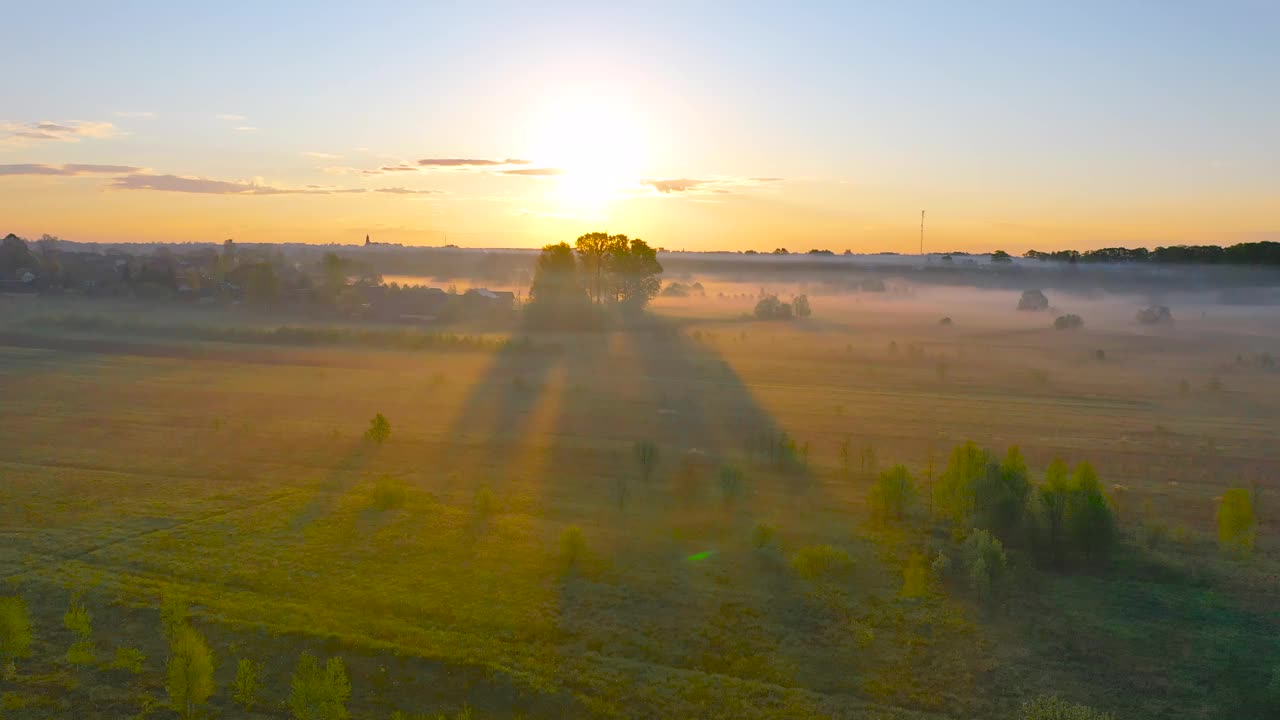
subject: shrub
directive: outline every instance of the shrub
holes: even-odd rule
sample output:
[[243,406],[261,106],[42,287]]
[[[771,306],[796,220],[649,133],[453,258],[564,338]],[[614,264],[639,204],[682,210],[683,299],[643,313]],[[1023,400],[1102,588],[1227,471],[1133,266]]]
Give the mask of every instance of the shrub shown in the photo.
[[91,616],[87,609],[78,598],[73,598],[70,605],[63,618],[64,627],[76,635],[78,640],[71,645],[66,654],[66,661],[73,665],[88,665],[94,662],[96,655],[96,649],[92,640]]
[[753,530],[752,539],[753,546],[758,550],[762,550],[771,546],[775,543],[776,537],[776,527],[765,523],[758,523]]
[[1136,317],[1137,321],[1142,324],[1151,325],[1173,323],[1173,318],[1169,307],[1158,305],[1152,305],[1138,311]]
[[721,494],[726,506],[734,503],[742,496],[744,489],[744,475],[741,469],[731,465],[724,465],[719,469],[718,480]]
[[801,577],[808,580],[839,577],[847,574],[852,568],[853,562],[846,552],[828,545],[819,545],[802,548],[791,557],[792,568]]
[[203,637],[194,629],[186,624],[175,629],[170,642],[170,655],[167,665],[167,677],[166,688],[170,701],[170,707],[185,719],[194,717],[199,707],[207,701],[214,691],[214,658]]
[[640,468],[641,476],[642,480],[646,483],[650,480],[659,460],[659,451],[658,446],[654,442],[647,440],[643,440],[635,443],[633,450],[636,460]]
[[139,649],[131,647],[121,647],[116,650],[114,659],[112,663],[113,668],[127,671],[133,674],[141,674],[144,670],[145,660],[145,656]]
[[486,519],[492,516],[496,511],[496,502],[492,492],[487,486],[482,486],[477,489],[473,502],[474,509],[478,517],[482,519]]
[[375,483],[372,493],[372,506],[379,511],[386,511],[403,507],[407,497],[407,488],[403,482],[388,475],[382,475]]
[[163,632],[168,639],[172,640],[179,630],[186,626],[188,615],[186,604],[180,596],[168,592],[162,597],[160,611]]
[[889,519],[901,521],[916,500],[916,488],[913,480],[905,465],[898,464],[882,472],[870,492],[869,503],[874,517],[884,520]]
[[903,584],[899,594],[903,597],[908,598],[922,597],[928,594],[931,578],[931,568],[924,555],[919,552],[913,552],[907,561],[903,569]]
[[793,318],[793,308],[791,304],[780,301],[776,295],[769,295],[760,299],[755,308],[754,313],[756,318],[764,320],[789,320]]
[[968,572],[969,585],[979,597],[985,600],[991,598],[995,592],[1007,566],[1007,557],[1002,543],[985,530],[978,529],[971,532],[966,539],[962,549]]
[[303,652],[291,680],[291,688],[288,705],[295,720],[345,720],[351,716],[346,706],[350,696],[351,689],[344,663],[339,657],[330,658],[322,669],[316,657],[309,652]]
[[1023,291],[1018,304],[1017,309],[1021,311],[1041,311],[1049,309],[1049,301],[1042,291],[1037,289]]
[[391,431],[390,423],[383,414],[377,413],[370,422],[370,426],[366,431],[364,437],[368,440],[380,444],[384,442],[390,437]]
[[571,570],[577,568],[585,558],[586,552],[586,542],[581,529],[576,526],[569,526],[562,532],[560,540],[560,559],[565,570]]
[[810,317],[812,313],[809,301],[806,295],[802,294],[795,297],[792,304],[794,315],[798,318],[803,318]]
[[1083,320],[1079,315],[1071,314],[1067,314],[1057,317],[1054,321],[1054,328],[1058,330],[1075,330],[1083,327]]
[[939,320],[939,325],[944,326],[949,326],[953,325],[953,321],[951,317],[945,316]]
[[1112,715],[1098,711],[1087,706],[1067,702],[1055,696],[1043,696],[1027,702],[1023,705],[1019,716],[1020,720],[1114,720]]
[[0,597],[0,677],[12,678],[16,672],[16,660],[27,656],[32,642],[32,632],[29,614],[25,601],[21,597],[12,596],[8,597]]
[[1220,500],[1216,515],[1219,543],[1222,548],[1233,553],[1243,555],[1251,551],[1254,545],[1256,533],[1256,523],[1253,502],[1248,490],[1244,488],[1234,488],[1226,490]]
[[261,677],[262,669],[261,665],[248,658],[242,658],[238,661],[236,674],[233,684],[233,690],[232,694],[233,700],[243,707],[247,711],[251,711],[257,702],[261,687]]

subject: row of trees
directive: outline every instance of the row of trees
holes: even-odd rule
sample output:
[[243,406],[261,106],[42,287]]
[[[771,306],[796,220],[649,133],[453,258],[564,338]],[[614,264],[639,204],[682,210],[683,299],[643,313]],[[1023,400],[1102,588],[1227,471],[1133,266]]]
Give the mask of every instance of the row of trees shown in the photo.
[[598,232],[581,235],[572,247],[565,242],[545,246],[537,259],[531,287],[528,317],[535,324],[554,327],[577,326],[591,323],[599,317],[598,309],[613,307],[630,314],[638,313],[659,293],[661,285],[658,277],[663,271],[654,249],[641,239]]
[[[190,624],[185,607],[173,600],[166,600],[161,607],[162,630],[168,645],[168,655],[165,666],[165,686],[169,707],[185,720],[202,716],[206,705],[216,691],[214,676],[216,660],[204,636]],[[352,688],[342,658],[332,657],[322,666],[314,654],[303,652],[294,671],[286,704],[294,720],[345,720],[351,716],[346,708]],[[32,624],[26,604],[20,596],[0,597],[0,677],[9,682],[18,678],[17,661],[29,655],[33,637]],[[77,639],[67,651],[67,662],[72,665],[90,665],[96,661],[96,651],[92,638],[92,616],[79,598],[73,598],[62,623]],[[248,712],[262,702],[262,665],[248,658],[238,660],[231,698]],[[144,671],[145,656],[135,648],[119,648],[110,667],[138,674]]]
[[1030,250],[1024,253],[1024,257],[1043,261],[1082,262],[1116,262],[1174,264],[1280,265],[1280,242],[1263,241],[1236,244],[1228,247],[1209,245],[1158,247],[1156,249],[1115,247],[1084,251],[1068,250],[1049,252]]

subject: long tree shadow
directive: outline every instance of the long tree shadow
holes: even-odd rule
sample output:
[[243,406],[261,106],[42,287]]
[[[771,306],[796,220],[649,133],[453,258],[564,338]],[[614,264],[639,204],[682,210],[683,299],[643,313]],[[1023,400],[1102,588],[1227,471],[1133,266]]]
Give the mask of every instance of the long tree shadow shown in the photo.
[[[567,662],[592,650],[625,662],[647,662],[659,667],[741,677],[762,682],[846,692],[829,660],[803,650],[820,640],[826,609],[790,571],[777,547],[754,548],[751,537],[757,524],[788,530],[805,528],[807,508],[826,506],[823,488],[798,447],[714,346],[693,337],[674,322],[654,318],[621,331],[576,336],[571,349],[554,358],[502,351],[474,387],[455,424],[458,437],[486,433],[492,471],[518,467],[537,474],[525,480],[537,489],[537,512],[559,522],[583,526],[592,553],[608,557],[613,568],[569,571],[558,585],[559,647]],[[649,439],[660,447],[661,466],[648,485],[642,481],[632,444]],[[534,470],[508,453],[545,441],[546,452]],[[556,388],[549,387],[555,378],[568,378]],[[616,579],[629,576],[625,587]]]

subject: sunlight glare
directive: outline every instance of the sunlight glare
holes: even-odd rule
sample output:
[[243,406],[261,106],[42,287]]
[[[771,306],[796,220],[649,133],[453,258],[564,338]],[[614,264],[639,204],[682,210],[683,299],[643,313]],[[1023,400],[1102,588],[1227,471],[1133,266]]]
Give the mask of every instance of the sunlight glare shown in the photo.
[[536,132],[532,156],[535,162],[564,170],[551,197],[564,209],[578,212],[602,212],[620,193],[638,187],[647,148],[647,134],[638,116],[628,103],[615,98],[593,98],[558,102],[550,106]]

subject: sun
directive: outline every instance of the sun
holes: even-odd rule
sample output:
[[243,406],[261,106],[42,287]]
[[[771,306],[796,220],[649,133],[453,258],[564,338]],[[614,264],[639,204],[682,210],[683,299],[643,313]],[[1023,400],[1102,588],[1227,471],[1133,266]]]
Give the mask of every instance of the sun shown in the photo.
[[594,97],[553,103],[544,114],[534,135],[532,159],[540,165],[559,169],[561,173],[551,194],[560,207],[578,212],[600,212],[621,195],[638,187],[646,155],[648,137],[640,117],[626,102],[615,98]]

